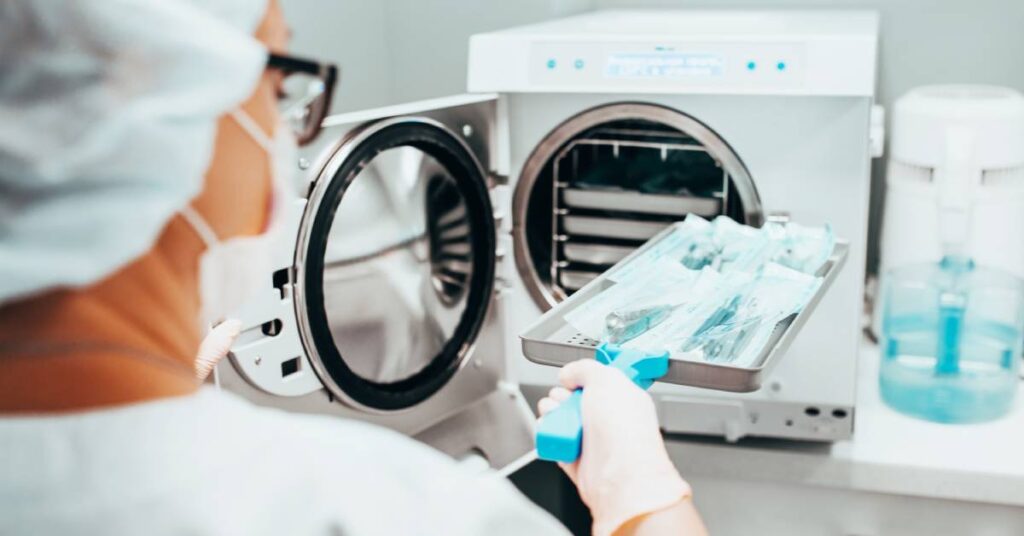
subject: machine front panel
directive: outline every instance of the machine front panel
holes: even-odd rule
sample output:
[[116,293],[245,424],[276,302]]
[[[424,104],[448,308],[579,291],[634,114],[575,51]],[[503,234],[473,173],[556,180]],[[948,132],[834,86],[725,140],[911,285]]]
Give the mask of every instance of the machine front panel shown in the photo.
[[[859,344],[866,241],[869,177],[868,125],[871,100],[867,98],[811,98],[728,96],[660,96],[649,99],[636,95],[562,94],[508,95],[512,177],[519,177],[530,156],[557,125],[582,111],[618,101],[652,102],[684,112],[703,122],[723,139],[748,169],[765,213],[786,212],[793,221],[810,225],[832,224],[835,234],[852,244],[845,267],[785,356],[757,392],[748,394],[721,393],[698,389],[656,385],[653,390],[657,397],[666,397],[660,408],[670,412],[686,412],[687,402],[697,399],[731,407],[740,400],[742,419],[731,425],[729,434],[735,437],[750,434],[832,440],[852,434],[857,348]],[[541,313],[522,279],[518,280],[511,333],[519,333]],[[520,381],[525,384],[552,383],[554,372],[526,361],[516,341],[508,346]],[[678,432],[725,433],[726,419],[712,424],[667,416],[663,423]]]
[[833,96],[870,96],[874,94],[878,23],[876,12],[794,11],[611,10],[594,12],[510,30],[473,35],[470,41],[468,88],[472,91],[511,93],[592,93],[675,94]]

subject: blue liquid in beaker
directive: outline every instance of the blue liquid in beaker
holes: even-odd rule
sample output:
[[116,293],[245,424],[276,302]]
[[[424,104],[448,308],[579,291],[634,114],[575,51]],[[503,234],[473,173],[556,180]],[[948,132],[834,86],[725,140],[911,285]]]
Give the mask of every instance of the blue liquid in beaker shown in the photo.
[[[893,408],[913,416],[933,421],[949,423],[968,423],[992,420],[1005,414],[1012,405],[1019,381],[1017,374],[1022,333],[1015,326],[987,321],[950,318],[938,310],[928,314],[887,317],[879,381],[882,399]],[[949,322],[963,322],[950,329]]]

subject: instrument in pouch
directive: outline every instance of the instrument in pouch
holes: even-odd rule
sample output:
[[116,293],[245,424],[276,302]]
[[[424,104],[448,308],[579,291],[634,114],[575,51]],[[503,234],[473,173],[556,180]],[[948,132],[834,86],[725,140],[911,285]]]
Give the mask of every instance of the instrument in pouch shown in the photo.
[[605,333],[608,341],[614,344],[620,344],[630,340],[646,332],[664,321],[676,307],[662,304],[653,306],[609,313],[606,317]]
[[[576,461],[581,454],[583,431],[581,407],[583,389],[576,389],[568,399],[540,419],[536,431],[536,449],[537,457],[544,460],[568,463]],[[595,349],[595,359],[604,364],[618,369],[637,385],[644,389],[648,389],[654,381],[667,373],[669,365],[669,353],[665,351],[656,354],[634,349],[624,349],[605,343]]]
[[693,270],[699,270],[707,266],[713,266],[717,268],[720,263],[720,256],[722,252],[722,248],[717,244],[711,236],[698,236],[690,243],[680,261],[687,268]]
[[728,330],[724,330],[715,337],[708,337],[701,343],[705,360],[709,362],[730,362],[740,355],[757,332],[762,323],[760,318],[755,318],[745,322],[738,326],[732,327]]

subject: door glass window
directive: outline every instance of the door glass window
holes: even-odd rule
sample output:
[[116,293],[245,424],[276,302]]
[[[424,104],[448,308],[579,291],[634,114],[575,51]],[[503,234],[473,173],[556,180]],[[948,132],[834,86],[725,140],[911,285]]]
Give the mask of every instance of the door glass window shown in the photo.
[[324,258],[323,297],[328,326],[336,348],[353,374],[375,383],[394,383],[408,378],[423,370],[439,355],[455,331],[467,307],[467,289],[473,277],[470,228],[465,198],[450,174],[436,159],[415,147],[401,146],[378,153],[360,170],[347,187],[337,207],[328,236]]

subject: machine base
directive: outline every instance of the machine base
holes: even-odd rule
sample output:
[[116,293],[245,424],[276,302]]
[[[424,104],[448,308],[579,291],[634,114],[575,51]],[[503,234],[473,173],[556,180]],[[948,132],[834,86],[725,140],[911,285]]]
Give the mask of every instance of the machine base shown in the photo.
[[491,467],[498,470],[516,461],[534,448],[534,417],[524,397],[514,385],[503,383],[489,395],[477,401],[455,414],[417,434],[413,437],[457,459],[478,456],[485,458]]
[[[662,431],[671,434],[689,434],[722,437],[727,441],[734,442],[746,437],[766,437],[806,441],[832,442],[852,438],[854,426],[854,408],[850,406],[817,406],[788,401],[750,400],[739,400],[734,398],[689,396],[654,392],[652,396],[655,401]],[[527,400],[533,405],[548,392],[551,386],[531,385],[522,385],[521,389]]]

